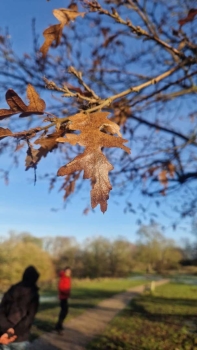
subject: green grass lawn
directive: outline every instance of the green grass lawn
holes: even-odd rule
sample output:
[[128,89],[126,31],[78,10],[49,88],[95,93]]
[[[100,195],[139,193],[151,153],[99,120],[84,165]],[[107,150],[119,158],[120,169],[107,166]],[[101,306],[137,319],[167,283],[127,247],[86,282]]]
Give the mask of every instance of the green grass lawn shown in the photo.
[[[94,281],[86,280],[78,281],[74,282],[71,295],[70,304],[69,314],[66,320],[67,321],[71,318],[78,316],[89,308],[93,307],[97,304],[102,300],[108,298],[117,293],[122,292],[131,287],[133,287],[146,282],[142,279],[140,280],[118,279],[102,279]],[[40,335],[44,332],[49,332],[53,330],[59,311],[59,304],[58,299],[57,301],[41,303],[40,307],[32,328],[32,333],[31,338],[32,340]],[[57,291],[50,291],[43,294],[49,296],[53,296],[57,295]]]
[[112,321],[102,336],[95,340],[88,346],[88,350],[177,350],[197,350],[197,286],[192,286],[180,284],[170,284],[158,287],[153,295],[144,295],[137,298],[132,301],[129,306]]

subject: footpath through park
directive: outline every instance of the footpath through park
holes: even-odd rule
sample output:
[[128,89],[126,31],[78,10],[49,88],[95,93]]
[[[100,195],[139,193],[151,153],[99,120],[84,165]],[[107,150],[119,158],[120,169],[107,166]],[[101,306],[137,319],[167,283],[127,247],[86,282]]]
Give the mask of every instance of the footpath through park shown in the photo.
[[[32,343],[31,350],[85,350],[86,347],[91,340],[102,333],[105,329],[108,324],[118,313],[126,307],[133,298],[140,294],[144,292],[145,285],[139,285],[141,286],[134,287],[130,289],[125,292],[114,295],[114,296],[99,303],[96,307],[89,309],[81,315],[77,317],[72,319],[66,323],[65,329],[62,336],[54,332],[50,333],[46,333]],[[155,281],[155,287],[160,286],[169,282],[170,281],[166,279],[164,279],[159,281]]]

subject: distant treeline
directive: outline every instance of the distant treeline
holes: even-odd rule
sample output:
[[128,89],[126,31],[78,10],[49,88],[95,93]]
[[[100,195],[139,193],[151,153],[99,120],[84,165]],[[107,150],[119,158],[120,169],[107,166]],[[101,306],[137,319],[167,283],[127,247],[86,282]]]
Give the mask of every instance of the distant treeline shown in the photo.
[[80,244],[72,237],[64,237],[60,236],[52,237],[47,236],[39,238],[27,233],[21,233],[17,234],[13,232],[10,233],[8,238],[0,241],[0,288],[6,286],[19,280],[24,269],[27,265],[34,264],[40,272],[40,280],[41,284],[54,279],[57,275],[58,271],[68,265],[72,268],[74,277],[80,278],[119,277],[125,277],[130,275],[133,271],[150,272],[156,272],[161,273],[173,269],[177,269],[180,263],[184,258],[184,252],[178,248],[173,240],[165,238],[158,230],[157,226],[141,226],[138,232],[139,240],[134,244],[124,238],[119,238],[112,240],[100,236],[89,239]]

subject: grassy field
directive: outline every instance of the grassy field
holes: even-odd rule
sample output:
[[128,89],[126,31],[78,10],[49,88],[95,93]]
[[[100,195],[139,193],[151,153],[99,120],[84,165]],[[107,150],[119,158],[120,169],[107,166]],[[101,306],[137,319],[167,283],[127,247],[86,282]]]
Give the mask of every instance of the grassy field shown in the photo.
[[[117,293],[122,292],[131,287],[133,287],[144,283],[143,279],[139,280],[119,279],[101,279],[93,281],[90,280],[74,281],[71,295],[70,304],[69,314],[66,321],[73,317],[78,316],[89,308],[93,307],[97,304],[102,300],[108,298]],[[49,332],[54,330],[54,326],[59,312],[59,303],[57,299],[53,301],[41,303],[38,314],[37,313],[32,331],[31,340],[39,336],[44,332]],[[51,291],[43,293],[46,296],[50,296],[52,297],[57,295],[57,291]]]
[[177,350],[197,350],[197,286],[192,286],[181,284],[171,284],[158,287],[153,295],[144,295],[137,298],[132,301],[127,309],[126,309],[112,321],[102,336],[95,340],[88,346],[88,350]]

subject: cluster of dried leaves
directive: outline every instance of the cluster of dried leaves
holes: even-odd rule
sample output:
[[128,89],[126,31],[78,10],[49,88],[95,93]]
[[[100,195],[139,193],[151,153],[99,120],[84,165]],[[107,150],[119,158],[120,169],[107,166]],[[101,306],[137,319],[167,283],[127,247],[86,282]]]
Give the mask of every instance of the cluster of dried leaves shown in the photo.
[[[40,115],[44,114],[44,111],[46,106],[45,101],[41,99],[39,95],[30,83],[27,87],[27,97],[29,101],[29,105],[26,105],[16,92],[10,88],[6,93],[5,98],[10,109],[0,109],[0,120],[11,117],[16,114],[19,114],[19,118],[27,117],[33,114]],[[0,127],[0,139],[10,136],[18,138],[26,138],[30,136],[33,137],[36,132],[40,130],[40,128],[36,128],[25,131],[14,133],[7,128]]]
[[[42,131],[40,127],[18,133],[14,133],[10,130],[6,128],[0,128],[0,139],[10,136],[26,140],[28,145],[26,160],[26,169],[35,168],[42,157],[46,157],[48,153],[55,149],[59,142],[66,142],[75,145],[77,144],[85,148],[84,152],[76,157],[69,163],[58,170],[57,176],[68,176],[74,174],[76,180],[82,170],[84,173],[84,179],[90,179],[92,187],[91,196],[91,200],[92,208],[95,208],[99,203],[103,214],[107,209],[107,201],[109,197],[109,193],[112,188],[109,179],[108,174],[113,168],[102,151],[102,147],[118,147],[130,154],[130,149],[123,144],[128,140],[122,139],[118,125],[106,117],[110,114],[106,112],[98,112],[96,113],[80,113],[68,118],[66,125],[60,125],[56,119],[56,129],[53,133],[48,134],[44,131],[42,135],[34,141],[34,145],[40,145],[39,149],[34,148],[30,141],[37,133]],[[39,96],[35,89],[29,84],[27,88],[27,97],[29,100],[29,105],[27,106],[14,90],[8,90],[5,97],[10,109],[0,109],[0,118],[3,119],[19,113],[19,117],[26,117],[32,114],[45,114],[45,102]],[[72,187],[67,190],[67,194],[75,189]],[[76,131],[81,133],[79,134],[73,133]],[[46,118],[47,122],[51,118]]]
[[45,41],[40,49],[41,52],[44,58],[45,58],[49,49],[54,42],[55,47],[57,47],[60,43],[62,35],[63,30],[66,25],[69,25],[70,21],[76,20],[74,19],[79,16],[84,17],[85,13],[86,12],[78,12],[78,8],[77,4],[73,3],[67,8],[54,9],[53,11],[53,15],[57,18],[60,23],[60,24],[53,25],[46,29],[43,33],[44,37],[45,37]]
[[11,116],[15,114],[19,114],[20,113],[19,117],[26,117],[32,114],[43,114],[46,106],[44,100],[40,98],[38,93],[36,91],[33,86],[29,84],[27,87],[27,97],[29,101],[29,105],[27,106],[14,90],[10,89],[7,91],[5,96],[8,106],[9,104],[10,109],[0,109],[0,120],[4,119]]
[[[27,145],[26,169],[32,168],[36,169],[37,165],[41,159],[57,148],[61,148],[63,142],[65,150],[68,143],[71,147],[78,145],[79,154],[73,159],[59,169],[57,175],[66,177],[62,186],[65,191],[65,199],[74,191],[76,182],[83,171],[83,179],[89,179],[92,187],[91,194],[91,204],[93,209],[99,204],[103,213],[106,211],[109,194],[112,188],[109,178],[109,172],[114,168],[103,152],[103,148],[116,147],[129,154],[131,150],[123,144],[128,141],[123,139],[120,133],[120,127],[124,127],[129,117],[149,127],[154,127],[159,132],[162,128],[157,127],[157,122],[153,123],[134,115],[132,107],[138,104],[138,100],[128,102],[127,95],[140,92],[143,88],[154,85],[173,74],[181,68],[188,67],[194,63],[194,59],[186,55],[184,48],[188,41],[186,35],[179,46],[171,46],[155,33],[152,24],[147,22],[146,14],[137,6],[135,1],[130,0],[125,2],[126,5],[141,16],[147,30],[133,24],[130,20],[122,18],[118,12],[119,1],[106,1],[107,5],[112,3],[117,5],[117,12],[114,7],[110,9],[103,9],[97,1],[81,1],[89,12],[98,12],[98,14],[107,16],[128,29],[132,34],[146,39],[146,41],[154,42],[170,54],[174,64],[165,72],[155,77],[139,76],[141,83],[134,87],[130,83],[125,90],[106,99],[101,98],[83,81],[82,74],[71,66],[69,71],[78,82],[80,86],[75,86],[65,81],[60,89],[54,82],[44,79],[47,88],[62,92],[64,97],[71,97],[76,99],[79,113],[63,118],[59,118],[47,112],[45,102],[30,83],[27,87],[27,98],[30,103],[26,104],[14,90],[9,89],[5,97],[10,109],[0,109],[0,121],[18,114],[19,118],[28,117],[32,115],[38,115],[42,123],[49,123],[18,132],[14,132],[7,128],[0,127],[0,138],[13,137]],[[85,18],[86,12],[79,12],[76,2],[67,7],[53,10],[53,14],[59,23],[48,27],[43,33],[45,40],[40,49],[42,56],[38,61],[40,65],[47,62],[47,55],[50,48],[60,46],[63,39],[63,29],[79,17]],[[171,160],[165,161],[163,160],[150,167],[149,164],[140,178],[146,177],[157,181],[162,187],[161,193],[165,194],[169,181],[175,178],[177,174],[176,166]],[[93,53],[95,70],[100,67],[103,59],[102,50],[108,49],[113,45],[122,47],[123,43],[119,39],[119,35],[125,30],[111,33],[108,27],[102,27],[101,33],[105,39],[98,50]],[[197,13],[197,9],[189,9],[187,16],[178,21],[179,29],[173,38],[177,42],[183,26],[194,20]],[[153,90],[148,97],[144,95],[141,100],[145,105],[147,99],[155,96]],[[110,113],[105,112],[106,108],[112,110],[112,119],[108,118]],[[105,75],[105,69],[110,71],[110,64],[102,68]],[[162,127],[165,132],[172,132],[166,127]],[[192,142],[188,139],[181,135],[185,142]],[[175,144],[173,149],[175,154],[177,148]],[[161,90],[161,96],[165,90]],[[50,186],[53,187],[53,179]],[[160,97],[159,93],[156,98]]]
[[[37,133],[42,131],[42,128],[36,128],[18,133],[14,133],[10,130],[6,128],[0,128],[0,139],[10,136],[26,140],[28,145],[26,160],[26,170],[30,168],[36,169],[38,162],[50,152],[57,148],[59,142],[66,142],[72,145],[79,145],[85,147],[84,152],[76,157],[69,163],[58,170],[57,176],[69,176],[74,173],[75,181],[72,182],[72,186],[66,187],[66,198],[70,192],[73,192],[76,179],[78,178],[81,171],[85,172],[82,178],[91,180],[92,189],[91,192],[91,204],[94,209],[99,203],[103,214],[107,209],[107,201],[109,197],[109,193],[112,188],[109,179],[108,174],[113,168],[102,151],[102,147],[118,147],[130,154],[130,149],[123,144],[128,141],[122,139],[118,125],[106,117],[110,114],[102,111],[95,113],[80,113],[67,118],[67,122],[62,124],[55,118],[45,118],[45,121],[51,121],[55,126],[55,131],[50,134],[46,134],[47,127],[41,136],[34,141],[34,145],[40,145],[39,149],[35,149],[30,141],[35,137]],[[32,85],[27,85],[27,97],[30,105],[26,105],[14,90],[10,89],[7,91],[5,97],[10,109],[0,109],[0,120],[4,119],[19,113],[19,118],[26,117],[35,114],[41,115],[45,113],[46,102],[41,98]],[[44,59],[47,53],[53,42],[55,42],[55,47],[59,45],[61,39],[63,28],[79,16],[84,17],[84,12],[78,12],[77,4],[72,4],[66,9],[60,8],[53,11],[54,16],[59,20],[60,24],[54,25],[46,29],[43,33],[45,41],[40,50]],[[75,130],[81,133],[79,135],[74,133]],[[77,90],[82,94],[81,89]],[[82,76],[78,75],[79,79]]]

